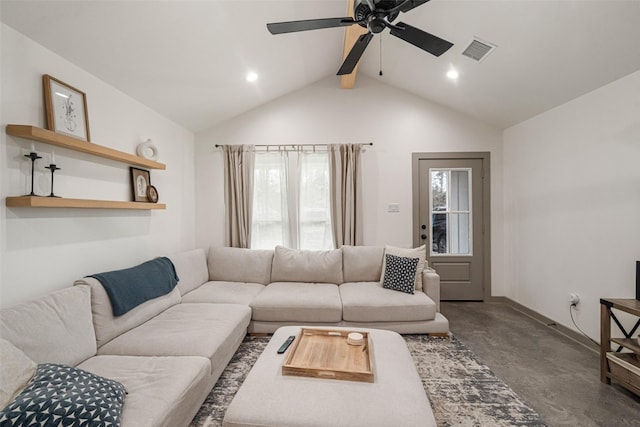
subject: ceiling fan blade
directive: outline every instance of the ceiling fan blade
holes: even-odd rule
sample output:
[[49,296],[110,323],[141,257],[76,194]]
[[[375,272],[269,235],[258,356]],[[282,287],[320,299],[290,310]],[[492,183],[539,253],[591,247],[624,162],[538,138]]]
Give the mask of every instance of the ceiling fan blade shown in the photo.
[[337,73],[337,75],[346,75],[351,74],[372,38],[373,38],[373,33],[369,32],[360,36],[354,45],[340,68]]
[[405,13],[429,1],[430,0],[405,0],[400,3],[396,8],[400,11]]
[[266,24],[270,34],[278,34],[312,30],[348,26],[352,25],[357,22],[352,17],[343,17],[341,18],[330,18],[306,20],[271,23]]
[[422,30],[401,22],[400,22],[395,25],[390,27],[390,33],[395,36],[435,56],[440,56],[454,45],[454,44]]

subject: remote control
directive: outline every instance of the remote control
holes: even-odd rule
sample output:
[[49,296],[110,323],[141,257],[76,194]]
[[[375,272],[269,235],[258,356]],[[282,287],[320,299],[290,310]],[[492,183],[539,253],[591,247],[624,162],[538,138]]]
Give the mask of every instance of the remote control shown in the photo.
[[281,346],[278,350],[277,353],[279,354],[283,354],[294,340],[295,338],[295,336],[289,336],[287,339]]

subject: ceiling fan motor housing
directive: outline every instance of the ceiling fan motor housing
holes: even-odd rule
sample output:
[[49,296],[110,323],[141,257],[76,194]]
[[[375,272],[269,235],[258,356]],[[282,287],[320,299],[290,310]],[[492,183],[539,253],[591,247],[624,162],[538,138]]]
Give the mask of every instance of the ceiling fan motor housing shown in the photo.
[[[385,12],[399,5],[397,4],[403,0],[355,0],[354,5],[354,18],[362,27],[367,28],[373,33],[375,34],[379,33],[386,28],[386,23],[391,22],[398,16],[399,12],[395,12],[391,14]],[[370,9],[373,6],[375,10]]]

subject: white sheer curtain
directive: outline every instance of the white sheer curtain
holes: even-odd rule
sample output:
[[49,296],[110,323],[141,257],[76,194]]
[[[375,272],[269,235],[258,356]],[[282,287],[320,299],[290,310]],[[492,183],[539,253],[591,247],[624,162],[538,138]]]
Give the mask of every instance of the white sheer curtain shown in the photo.
[[251,248],[273,248],[277,245],[287,245],[289,238],[289,216],[287,203],[288,185],[288,176],[287,171],[288,157],[285,152],[257,152],[255,156],[254,173],[254,189]]
[[333,248],[331,228],[329,173],[329,158],[327,152],[297,151],[279,150],[279,151],[255,152],[253,213],[252,220],[251,247],[271,249],[277,245],[301,249],[328,249]]
[[302,152],[299,157],[299,169],[300,177],[298,181],[300,185],[299,192],[299,213],[298,217],[299,227],[299,247],[306,249],[333,249],[330,195],[329,166],[329,157],[327,152]]

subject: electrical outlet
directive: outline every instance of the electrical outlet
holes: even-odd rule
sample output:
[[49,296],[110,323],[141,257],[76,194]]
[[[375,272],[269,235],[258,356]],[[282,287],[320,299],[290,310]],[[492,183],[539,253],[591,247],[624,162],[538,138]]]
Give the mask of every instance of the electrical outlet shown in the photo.
[[576,305],[580,302],[580,298],[578,294],[574,293],[569,293],[569,301],[571,305]]

